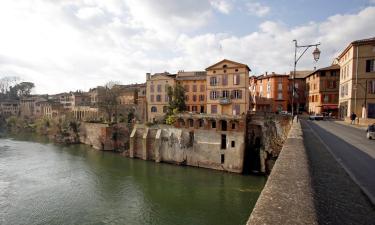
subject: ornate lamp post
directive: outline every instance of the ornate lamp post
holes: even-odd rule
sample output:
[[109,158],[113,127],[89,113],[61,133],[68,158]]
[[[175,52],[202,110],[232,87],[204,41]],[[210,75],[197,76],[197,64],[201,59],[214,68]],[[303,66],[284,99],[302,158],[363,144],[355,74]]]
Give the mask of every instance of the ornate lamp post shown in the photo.
[[[292,96],[292,105],[291,103],[292,109],[292,115],[294,115],[294,107],[295,89],[295,81],[296,67],[297,63],[307,50],[311,47],[315,46],[315,49],[312,54],[315,61],[318,61],[320,57],[320,50],[316,47],[320,45],[320,43],[308,45],[299,45],[297,44],[297,40],[293,40],[295,43],[295,50],[294,65],[294,69],[293,76],[292,81],[293,79]],[[304,50],[301,55],[297,57],[297,49],[299,48],[304,48]]]

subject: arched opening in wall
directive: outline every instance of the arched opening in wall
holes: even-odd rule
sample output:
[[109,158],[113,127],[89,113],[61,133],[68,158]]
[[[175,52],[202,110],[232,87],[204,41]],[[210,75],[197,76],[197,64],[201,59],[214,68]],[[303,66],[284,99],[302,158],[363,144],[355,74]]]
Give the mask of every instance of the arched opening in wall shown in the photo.
[[246,130],[245,149],[243,171],[244,174],[257,173],[261,173],[260,152],[262,145],[262,129],[260,125],[248,125]]
[[185,121],[181,118],[179,118],[178,121],[178,126],[181,127],[185,127]]
[[213,129],[217,128],[216,127],[216,121],[215,120],[211,120],[210,122],[212,130]]
[[221,130],[223,131],[227,131],[227,121],[225,120],[221,120],[220,122],[221,126]]
[[202,119],[200,119],[199,118],[198,123],[199,128],[203,128],[204,126],[204,120]]
[[194,120],[192,119],[188,119],[188,123],[189,127],[192,127],[190,128],[194,127]]

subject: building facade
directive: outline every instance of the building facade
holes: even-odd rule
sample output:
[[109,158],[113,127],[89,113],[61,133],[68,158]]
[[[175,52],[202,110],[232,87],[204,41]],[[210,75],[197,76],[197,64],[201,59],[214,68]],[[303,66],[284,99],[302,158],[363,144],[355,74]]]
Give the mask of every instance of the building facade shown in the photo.
[[206,67],[207,75],[206,80],[207,112],[209,114],[237,115],[244,114],[249,110],[249,75],[250,69],[247,65],[225,59],[207,68]]
[[[308,96],[306,84],[306,77],[312,73],[314,71],[305,70],[307,71],[296,71],[296,73],[294,77],[294,92],[295,90],[293,103],[295,111],[298,113],[302,112],[307,111],[307,96]],[[291,71],[289,75],[289,88],[288,111],[292,112],[292,108],[293,88],[293,75],[294,71]]]
[[306,84],[308,96],[307,111],[311,114],[317,114],[330,113],[334,116],[337,116],[338,112],[338,102],[339,88],[340,68],[338,64],[319,69],[315,71],[306,77]]
[[359,40],[354,41],[348,45],[342,53],[338,56],[338,61],[341,68],[340,75],[339,98],[339,105],[340,117],[346,119],[354,112],[358,118],[370,122],[368,123],[375,121],[375,37],[372,38]]
[[189,72],[179,71],[176,77],[177,84],[181,85],[185,90],[185,95],[186,111],[190,112],[199,113],[206,113],[206,71],[193,71]]
[[289,75],[285,75],[273,73],[269,74],[265,74],[257,77],[251,77],[250,81],[251,85],[250,90],[250,95],[252,110],[253,111],[274,112],[287,111],[288,102],[289,96],[288,90],[289,80],[288,81]]
[[147,121],[150,122],[160,121],[164,118],[166,113],[168,109],[169,101],[168,91],[168,87],[175,87],[175,81],[176,75],[167,72],[162,73],[157,73],[153,75],[146,73],[146,85],[147,107]]
[[18,116],[20,112],[20,105],[18,100],[4,100],[0,101],[0,115],[5,116],[3,117],[14,116]]

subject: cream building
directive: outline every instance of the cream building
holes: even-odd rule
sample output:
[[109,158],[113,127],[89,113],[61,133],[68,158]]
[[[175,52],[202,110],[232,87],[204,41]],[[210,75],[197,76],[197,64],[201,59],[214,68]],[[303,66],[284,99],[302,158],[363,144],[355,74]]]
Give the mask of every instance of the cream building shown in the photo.
[[175,87],[175,82],[176,74],[170,74],[167,72],[162,73],[157,73],[153,75],[146,73],[146,85],[147,107],[147,121],[150,122],[159,121],[163,119],[168,108],[169,102],[167,91],[169,86]]
[[206,79],[207,93],[206,92],[207,100],[207,114],[213,114],[238,115],[246,113],[249,109],[249,75],[250,69],[247,65],[225,59],[221,61],[207,68],[206,67],[207,75]]
[[339,105],[339,117],[348,119],[353,111],[359,119],[360,123],[371,123],[375,121],[375,37],[372,38],[359,40],[354,41],[348,45],[344,51],[339,55],[338,60],[341,70],[340,74]]

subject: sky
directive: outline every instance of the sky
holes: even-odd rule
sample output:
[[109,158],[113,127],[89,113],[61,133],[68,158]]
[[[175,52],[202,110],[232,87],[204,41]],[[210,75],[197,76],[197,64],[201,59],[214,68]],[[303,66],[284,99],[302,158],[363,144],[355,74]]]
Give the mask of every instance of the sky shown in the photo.
[[265,72],[274,72],[283,74],[293,70],[294,48],[293,39],[297,40],[299,45],[320,43],[321,57],[317,63],[313,60],[311,48],[298,62],[297,70],[309,70],[330,65],[334,59],[351,41],[375,36],[375,0],[194,0],[0,0],[0,78],[7,76],[19,76],[21,80],[34,82],[36,86],[34,92],[39,94],[81,90],[86,91],[90,88],[102,85],[109,81],[118,81],[124,84],[145,82],[145,74],[149,72],[154,73],[167,71],[173,74],[180,70],[203,70],[209,66],[225,58],[247,64],[251,69],[251,75],[259,75]]

